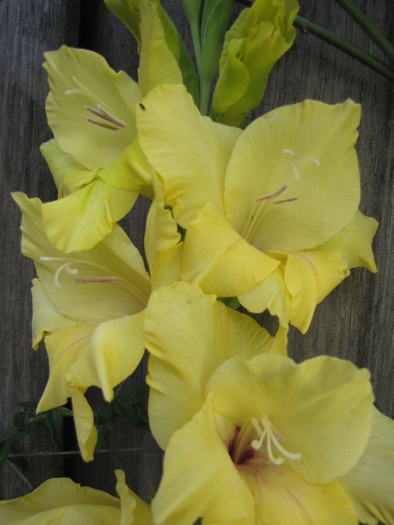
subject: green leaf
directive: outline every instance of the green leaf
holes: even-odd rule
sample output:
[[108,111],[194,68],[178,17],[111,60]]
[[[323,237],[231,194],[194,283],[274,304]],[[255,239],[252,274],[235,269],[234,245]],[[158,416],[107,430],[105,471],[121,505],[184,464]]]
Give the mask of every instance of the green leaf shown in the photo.
[[12,439],[9,439],[3,443],[0,449],[0,469],[8,457],[8,456],[11,451],[12,447]]
[[221,302],[230,308],[234,310],[236,310],[239,308],[240,304],[237,297],[218,297],[217,300]]
[[36,402],[27,401],[25,402],[17,403],[18,406],[22,408],[25,413],[29,414],[34,413],[36,412],[37,404]]
[[21,429],[16,429],[14,433],[12,434],[16,437],[20,437],[23,436],[32,435],[37,432],[37,429],[28,428],[24,429],[23,428]]
[[101,448],[104,441],[105,437],[106,430],[104,426],[103,427],[102,425],[97,427],[97,441],[93,455],[95,455]]
[[47,421],[47,427],[43,426],[50,436],[52,444],[57,451],[59,445],[62,441],[63,420],[61,412],[57,409],[54,409],[48,412]]
[[133,405],[126,404],[121,404],[117,403],[115,406],[115,411],[118,416],[117,421],[135,426],[139,425],[141,421],[139,416]]
[[149,422],[148,413],[144,406],[142,404],[138,403],[133,405],[135,409],[141,420],[147,423]]
[[96,426],[104,425],[105,427],[110,420],[113,413],[114,408],[112,403],[102,402],[94,412],[94,417],[96,422]]
[[149,391],[149,387],[148,386],[144,384],[139,384],[141,385],[134,385],[130,387],[124,388],[118,391],[115,396],[113,400],[127,399],[125,398],[130,399],[138,397],[148,392]]
[[22,427],[24,426],[26,414],[23,412],[16,412],[13,419],[13,423],[15,427]]

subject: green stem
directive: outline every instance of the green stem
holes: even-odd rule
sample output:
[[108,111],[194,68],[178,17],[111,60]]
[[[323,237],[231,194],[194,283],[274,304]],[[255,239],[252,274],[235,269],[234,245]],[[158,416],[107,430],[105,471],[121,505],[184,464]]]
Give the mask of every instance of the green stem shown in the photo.
[[370,37],[380,48],[385,54],[391,63],[392,62],[394,65],[394,48],[375,26],[371,22],[357,6],[355,6],[351,0],[335,0],[344,10],[348,12],[353,19],[359,24]]
[[34,485],[12,461],[6,458],[5,462],[22,480],[30,489],[34,489]]
[[208,110],[210,95],[210,90],[212,82],[211,80],[203,76],[200,76],[200,111],[201,115],[206,115],[208,114]]
[[38,415],[31,418],[25,422],[19,427],[14,426],[9,430],[0,436],[0,442],[4,441],[10,437],[11,437],[17,433],[21,428],[26,428],[31,425],[39,422],[45,419],[46,415],[43,413]]
[[303,32],[310,33],[318,37],[327,42],[360,61],[389,80],[394,82],[394,72],[385,64],[372,55],[364,51],[357,46],[321,27],[301,17],[297,16],[293,24]]
[[[21,426],[18,427],[14,426],[9,430],[0,436],[0,443],[15,435],[21,428],[26,428],[30,426],[38,423],[41,421],[45,420],[47,416],[47,412],[42,412],[24,422]],[[62,417],[68,417],[73,416],[73,411],[65,407],[57,407],[62,413]]]
[[193,45],[197,67],[198,72],[200,68],[201,58],[201,43],[200,39],[199,28],[194,25],[192,26],[191,24],[191,30]]

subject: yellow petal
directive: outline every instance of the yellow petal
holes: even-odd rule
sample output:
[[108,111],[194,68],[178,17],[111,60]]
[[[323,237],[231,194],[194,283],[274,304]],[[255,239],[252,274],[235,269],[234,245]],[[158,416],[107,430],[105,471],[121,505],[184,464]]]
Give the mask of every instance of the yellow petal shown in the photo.
[[135,108],[142,96],[139,86],[123,72],[115,73],[108,65],[103,57],[91,51],[62,47],[57,51],[45,53],[45,68],[48,72],[48,79],[51,91],[46,107],[49,124],[61,149],[71,155],[80,163],[92,170],[107,166],[120,156],[136,135],[135,118]]
[[291,296],[291,324],[299,328],[301,332],[305,333],[309,326],[316,306],[344,279],[349,275],[351,267],[364,266],[376,273],[376,268],[371,247],[371,243],[378,224],[373,218],[365,217],[358,210],[353,220],[331,239],[312,251],[297,252],[288,255],[285,265],[284,277],[285,285]]
[[[58,191],[59,199],[74,191],[75,186],[82,181],[85,184],[89,183],[94,176],[94,172],[86,170],[84,166],[78,162],[70,155],[62,150],[55,139],[53,139],[41,145],[40,150],[48,165],[53,176]],[[70,171],[72,175],[70,177]],[[70,183],[72,179],[72,185]]]
[[187,228],[198,212],[208,202],[212,202],[219,210],[223,210],[223,197],[225,170],[234,145],[240,133],[237,129],[217,124],[210,119],[201,115],[183,86],[160,86],[150,93],[144,100],[137,113],[137,121],[140,144],[149,162],[158,173],[162,184],[167,205],[172,207],[175,219],[183,228]]
[[93,461],[94,457],[93,456],[94,451],[97,441],[97,430],[94,425],[94,421],[93,412],[85,397],[81,391],[76,388],[73,388],[71,397],[72,401],[72,406],[75,426],[78,443],[82,457],[85,462]]
[[165,449],[172,433],[190,420],[194,413],[200,409],[204,401],[203,392],[204,386],[212,374],[222,363],[235,356],[241,355],[251,357],[263,352],[285,352],[286,340],[281,333],[277,338],[273,338],[250,317],[233,311],[217,301],[215,296],[204,295],[199,287],[182,282],[169,287],[156,290],[152,295],[145,313],[145,323],[146,345],[150,353],[148,381],[151,388],[149,404],[150,421],[153,434],[161,447]]
[[92,183],[62,199],[44,204],[42,208],[43,220],[46,233],[51,242],[61,251],[67,253],[89,249],[93,247],[112,231],[114,224],[122,218],[130,211],[140,192],[117,189],[96,178]]
[[285,286],[282,267],[278,267],[263,281],[250,290],[238,296],[238,300],[249,312],[258,313],[268,309],[271,315],[277,316],[281,325],[286,327],[290,321],[290,296]]
[[138,137],[135,137],[131,144],[125,149],[121,156],[116,159],[112,164],[105,168],[97,170],[97,177],[113,188],[119,190],[126,190],[130,192],[139,192],[141,187],[152,183],[151,173],[152,169],[142,151],[139,144]]
[[245,241],[230,225],[213,204],[209,203],[202,210],[188,228],[185,240],[182,261],[182,280],[198,283],[206,293],[213,293],[223,297],[229,297],[241,295],[250,290],[269,276],[279,264],[279,262],[256,249]]
[[164,458],[164,473],[157,493],[152,503],[152,509],[155,525],[183,525],[187,523],[193,523],[201,516],[208,523],[233,523],[239,525],[248,525],[254,522],[254,502],[247,486],[242,481],[235,468],[219,433],[210,399],[208,399],[201,411],[196,414],[193,419],[173,435]]
[[94,327],[90,326],[72,326],[74,327],[66,328],[57,333],[52,334],[46,337],[45,342],[49,361],[50,373],[47,385],[37,407],[37,412],[45,411],[61,405],[65,404],[72,393],[72,387],[66,377],[72,364],[85,349],[88,345],[91,337],[94,331]]
[[101,387],[105,399],[109,402],[113,399],[113,388],[119,384],[132,374],[140,362],[145,349],[143,328],[144,310],[134,316],[111,320],[101,324],[96,328],[85,351],[81,352],[70,367],[70,373],[75,383],[84,388],[91,386]]
[[166,208],[164,198],[161,187],[155,176],[153,180],[155,191],[155,198],[151,206],[147,217],[144,241],[145,252],[151,275],[152,289],[168,285],[181,280],[181,261],[183,246],[177,225],[170,210]]
[[83,522],[84,524],[93,523],[100,525],[114,525],[120,521],[120,500],[109,494],[89,487],[82,487],[68,478],[53,478],[46,481],[30,494],[16,499],[0,502],[0,522],[4,525],[54,525],[58,524],[71,525]]
[[150,507],[132,491],[127,487],[125,479],[125,473],[121,470],[116,470],[115,473],[117,479],[116,490],[121,500],[121,516],[120,525],[131,525],[133,522],[136,525],[153,525],[153,520]]
[[236,144],[227,170],[225,186],[225,215],[236,231],[258,249],[264,251],[294,252],[312,248],[327,241],[353,219],[359,204],[360,188],[357,158],[354,148],[360,116],[360,107],[349,100],[342,104],[331,106],[318,102],[308,100],[302,103],[279,108],[256,120],[243,132]]
[[353,469],[339,480],[350,497],[357,512],[358,520],[369,525],[375,525],[378,521],[390,525],[394,522],[394,482],[393,478],[394,466],[394,421],[380,413],[377,409],[374,408],[371,434],[365,451]]
[[327,525],[358,525],[357,517],[350,501],[338,482],[334,481],[329,484],[321,485],[313,485],[306,482],[303,478],[284,466],[273,468],[265,468],[262,464],[261,471],[245,469],[244,479],[252,488],[258,501],[261,521],[265,525],[308,525],[312,524]]
[[140,6],[141,20],[140,29],[142,42],[140,56],[140,63],[138,72],[139,82],[143,95],[145,95],[155,87],[161,84],[183,84],[182,73],[175,57],[167,45],[163,26],[157,11],[157,5],[151,2],[142,2]]
[[269,353],[265,353],[246,361],[240,358],[229,361],[218,368],[206,386],[205,391],[214,393],[214,409],[240,428],[248,418],[259,418],[265,415],[283,438],[283,446],[289,453],[302,454],[301,460],[284,459],[284,463],[310,483],[324,484],[349,471],[359,459],[368,441],[371,425],[373,397],[369,380],[369,372],[365,369],[358,370],[351,362],[325,356],[321,356],[296,364],[290,359]]
[[309,327],[317,304],[323,300],[341,281],[349,275],[349,271],[341,255],[338,251],[330,250],[320,250],[318,251],[298,252],[288,255],[284,276],[285,284],[291,296],[290,304],[291,310],[291,317],[290,321],[292,325],[297,327],[304,334]]
[[338,250],[343,258],[347,267],[350,269],[357,267],[363,267],[367,268],[372,272],[376,274],[377,270],[371,246],[372,240],[376,232],[378,225],[377,221],[370,217],[365,216],[358,210],[352,220],[335,236],[317,249],[322,250]]
[[51,333],[58,332],[63,329],[75,325],[75,323],[69,318],[61,314],[51,302],[46,295],[39,280],[37,279],[33,279],[32,295],[33,303],[32,336],[33,348],[36,350],[44,336]]

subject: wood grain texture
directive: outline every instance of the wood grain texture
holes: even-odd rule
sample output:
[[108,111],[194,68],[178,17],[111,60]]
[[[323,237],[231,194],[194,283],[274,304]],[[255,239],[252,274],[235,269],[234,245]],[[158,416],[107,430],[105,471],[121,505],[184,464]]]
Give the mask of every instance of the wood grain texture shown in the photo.
[[[45,72],[42,67],[44,51],[57,48],[62,44],[77,45],[79,36],[79,0],[55,0],[39,2],[2,0],[0,4],[0,83],[1,105],[0,143],[1,252],[2,258],[1,285],[1,341],[3,357],[0,366],[1,395],[0,400],[0,427],[3,432],[12,426],[12,417],[18,408],[15,404],[27,400],[38,400],[46,383],[48,372],[47,360],[44,348],[35,353],[31,348],[31,300],[30,287],[34,272],[33,264],[20,255],[20,214],[9,193],[21,190],[31,196],[39,196],[44,200],[53,199],[56,195],[53,182],[39,151],[40,144],[52,137],[45,118],[45,100],[48,89]],[[32,483],[37,486],[49,476],[62,474],[59,459],[47,456],[26,456],[21,465]],[[0,476],[1,498],[10,498],[30,491],[6,465]],[[40,433],[19,441],[15,452],[27,454],[51,450],[48,438]]]
[[[31,318],[30,284],[34,273],[33,266],[20,255],[20,214],[8,195],[12,191],[24,191],[31,197],[38,196],[47,201],[55,197],[54,184],[37,147],[51,136],[46,123],[44,104],[47,91],[46,77],[41,67],[43,51],[65,44],[82,46],[100,52],[114,69],[124,69],[132,78],[137,79],[138,58],[134,41],[122,24],[106,9],[101,0],[54,0],[39,2],[0,0],[1,75],[2,113],[0,135],[2,239],[2,282],[1,321],[3,358],[0,365],[0,428],[5,431],[11,424],[17,401],[38,400],[45,386],[48,370],[44,348],[35,353],[31,350],[30,322]],[[380,226],[373,245],[379,272],[374,276],[364,269],[357,269],[318,307],[310,329],[305,336],[291,329],[289,351],[298,360],[324,353],[347,358],[371,371],[373,386],[379,404],[387,415],[394,415],[394,364],[392,319],[394,290],[393,273],[393,220],[392,213],[394,157],[394,128],[393,85],[361,64],[311,35],[298,33],[294,46],[272,71],[264,102],[254,113],[254,117],[279,106],[313,98],[332,104],[350,98],[362,105],[362,115],[358,150],[362,188],[361,211],[379,220]],[[45,457],[27,458],[26,473],[38,485],[46,476],[67,474],[77,481],[114,493],[114,468],[124,468],[131,487],[144,498],[148,498],[148,477],[156,486],[160,477],[162,455],[150,436],[139,431],[119,426],[103,446],[108,451],[98,455],[93,464],[85,464],[75,456],[61,457],[51,456],[52,446],[40,435],[20,442],[20,453],[49,452]],[[300,14],[380,56],[379,51],[358,26],[331,0],[318,0],[301,6]],[[356,0],[357,4],[390,40],[394,40],[394,14],[390,0]],[[142,199],[122,224],[138,248],[142,251],[144,226],[148,205]],[[162,4],[173,19],[190,49],[191,39],[181,9],[181,0],[163,0]],[[10,470],[3,469],[0,498],[15,497],[28,491]],[[132,382],[142,382],[147,368],[142,364]]]

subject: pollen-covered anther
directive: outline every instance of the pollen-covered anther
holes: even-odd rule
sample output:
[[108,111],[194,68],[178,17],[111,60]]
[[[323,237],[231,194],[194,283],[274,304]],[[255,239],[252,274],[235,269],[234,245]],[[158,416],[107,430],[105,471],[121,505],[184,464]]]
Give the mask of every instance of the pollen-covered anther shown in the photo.
[[78,284],[101,283],[99,284],[101,284],[117,282],[120,282],[120,279],[114,276],[109,276],[105,277],[85,278],[80,279],[78,278],[74,278],[74,282]]
[[108,123],[103,123],[102,121],[98,121],[91,118],[87,118],[86,120],[91,123],[110,130],[112,131],[116,131],[120,128],[124,128],[127,127],[127,123],[121,120],[116,118],[107,111],[99,104],[97,104],[97,110],[89,106],[85,105],[85,109],[94,115],[107,122]]
[[[279,442],[285,440],[285,439],[274,427],[267,417],[265,416],[259,418],[251,418],[252,424],[259,438],[252,441],[251,445],[255,450],[259,450],[266,441],[266,448],[269,460],[276,465],[280,465],[283,464],[285,458],[292,460],[297,460],[301,459],[302,455],[301,453],[293,453],[289,452],[282,447]],[[276,458],[273,453],[272,444],[280,454]]]

